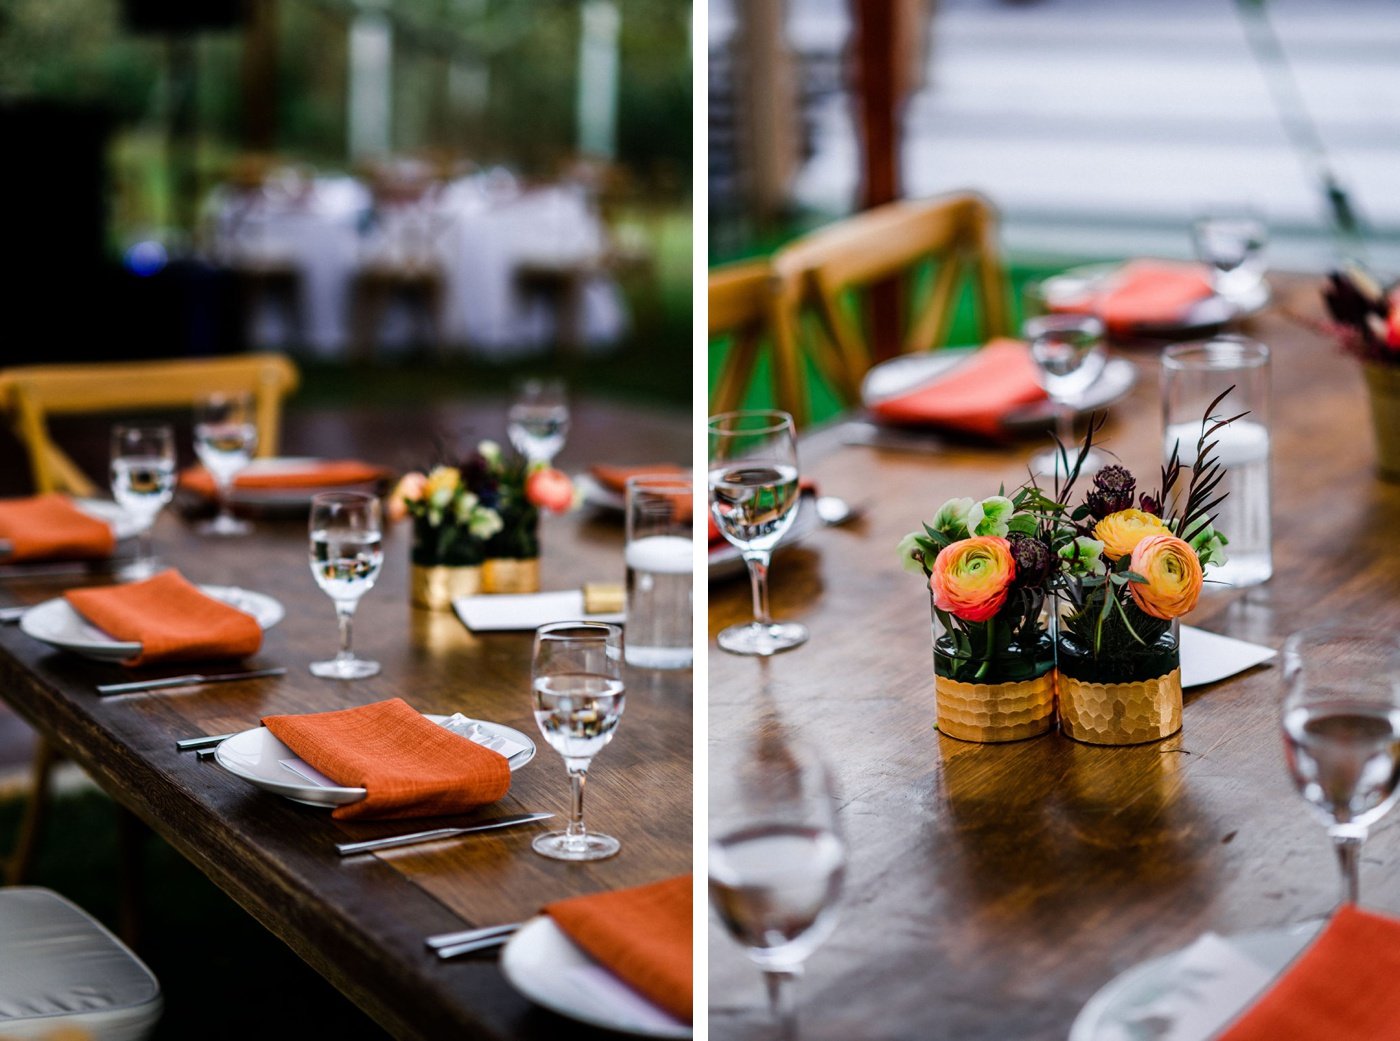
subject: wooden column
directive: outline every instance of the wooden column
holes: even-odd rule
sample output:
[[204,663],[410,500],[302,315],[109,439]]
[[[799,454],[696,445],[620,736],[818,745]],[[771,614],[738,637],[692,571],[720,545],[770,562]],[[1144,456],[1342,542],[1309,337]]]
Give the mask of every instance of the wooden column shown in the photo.
[[244,32],[241,68],[243,107],[243,145],[249,152],[269,152],[275,150],[277,135],[277,0],[246,0],[247,21]]
[[748,210],[760,226],[771,225],[787,207],[789,187],[796,166],[801,116],[797,98],[796,69],[784,35],[786,4],[783,0],[743,0],[735,6],[739,22],[734,45],[735,67],[734,84],[740,175]]

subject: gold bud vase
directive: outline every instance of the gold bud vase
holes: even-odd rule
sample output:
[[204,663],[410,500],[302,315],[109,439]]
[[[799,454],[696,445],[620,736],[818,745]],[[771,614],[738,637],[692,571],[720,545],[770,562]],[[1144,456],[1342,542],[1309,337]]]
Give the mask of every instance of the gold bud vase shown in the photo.
[[455,598],[474,595],[483,590],[483,568],[479,566],[449,566],[445,565],[423,566],[413,564],[410,571],[410,598],[413,605],[437,611],[447,611],[452,609],[452,602]]
[[1377,453],[1377,470],[1383,479],[1400,482],[1400,366],[1369,363],[1363,367],[1370,395],[1371,414]]
[[540,588],[539,558],[526,559],[508,558],[489,558],[482,565],[481,591],[485,593],[529,593],[538,592]]

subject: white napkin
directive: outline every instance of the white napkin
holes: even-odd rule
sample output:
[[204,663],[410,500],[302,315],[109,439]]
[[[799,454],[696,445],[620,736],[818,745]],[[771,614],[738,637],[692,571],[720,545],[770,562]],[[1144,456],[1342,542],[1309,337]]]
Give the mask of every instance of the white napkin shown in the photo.
[[474,632],[491,631],[531,630],[549,623],[578,620],[609,622],[622,622],[624,617],[622,613],[602,614],[585,614],[583,591],[575,590],[526,594],[495,594],[461,597],[453,601],[454,610],[465,625]]
[[1190,626],[1182,625],[1180,632],[1180,653],[1182,673],[1182,687],[1187,689],[1212,683],[1241,672],[1276,656],[1277,652],[1270,648],[1223,636]]

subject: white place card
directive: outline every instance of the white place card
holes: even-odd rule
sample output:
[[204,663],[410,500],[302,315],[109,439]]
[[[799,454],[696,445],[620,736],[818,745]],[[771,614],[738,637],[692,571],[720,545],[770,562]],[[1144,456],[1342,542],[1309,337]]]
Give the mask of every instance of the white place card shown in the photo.
[[1182,625],[1180,632],[1180,651],[1183,689],[1187,689],[1216,682],[1274,658],[1278,652],[1270,648],[1223,636],[1190,626]]
[[549,623],[579,620],[620,623],[625,619],[622,613],[598,614],[584,614],[584,592],[577,590],[524,594],[494,594],[462,597],[453,601],[453,607],[461,621],[473,632],[532,630]]

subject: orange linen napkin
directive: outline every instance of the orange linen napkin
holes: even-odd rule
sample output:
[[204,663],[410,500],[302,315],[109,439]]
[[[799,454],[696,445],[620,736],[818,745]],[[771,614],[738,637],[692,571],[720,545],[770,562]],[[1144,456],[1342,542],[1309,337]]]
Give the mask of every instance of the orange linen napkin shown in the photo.
[[261,721],[273,734],[317,770],[343,786],[367,788],[366,799],[334,809],[332,816],[342,819],[393,819],[461,813],[502,798],[510,788],[511,774],[506,757],[432,723],[399,697],[355,708],[305,715],[270,716]]
[[1400,921],[1372,914],[1352,906],[1342,906],[1313,943],[1260,999],[1217,1039],[1220,1041],[1400,1041],[1400,948]]
[[668,463],[662,463],[651,465],[625,466],[595,465],[590,468],[590,474],[605,488],[619,494],[625,493],[627,479],[635,476],[656,474],[655,475],[677,476],[687,473],[687,469]]
[[107,587],[73,590],[64,595],[69,604],[88,621],[118,641],[140,641],[142,652],[122,664],[136,666],[167,661],[243,658],[256,652],[262,643],[262,629],[253,616],[204,594],[172,568],[144,581]]
[[0,501],[0,539],[10,543],[11,551],[4,558],[7,562],[20,561],[106,558],[115,551],[116,540],[110,525],[79,510],[64,496],[54,492],[35,496]]
[[547,905],[544,910],[578,946],[647,998],[687,1023],[693,1018],[693,924],[692,875],[686,875],[643,886],[567,899]]
[[[364,484],[385,478],[389,474],[385,468],[354,460],[325,460],[263,472],[241,473],[235,477],[234,486],[240,489],[272,489],[327,488]],[[200,465],[183,470],[180,476],[181,485],[197,494],[212,498],[217,492],[212,475]]]
[[1097,314],[1104,322],[1114,336],[1128,336],[1136,327],[1167,326],[1187,320],[1191,307],[1214,293],[1207,270],[1202,265],[1154,260],[1136,260],[1129,262],[1109,277],[1098,290],[1081,298],[1056,304],[1055,310]]
[[1037,370],[1025,343],[999,337],[991,341],[941,376],[906,393],[875,404],[871,409],[879,418],[896,423],[929,424],[989,437],[1002,436],[1004,417],[1017,408],[1044,399],[1046,394],[1037,379]]

